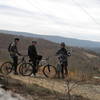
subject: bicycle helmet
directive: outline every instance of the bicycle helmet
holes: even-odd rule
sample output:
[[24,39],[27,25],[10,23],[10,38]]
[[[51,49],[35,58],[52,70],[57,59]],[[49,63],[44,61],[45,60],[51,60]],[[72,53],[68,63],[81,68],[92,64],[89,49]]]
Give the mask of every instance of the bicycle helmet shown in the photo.
[[63,42],[62,41],[61,46],[65,47],[65,43]]
[[37,43],[37,41],[32,41],[32,43]]
[[17,41],[21,40],[19,38],[15,38],[14,40],[19,40]]

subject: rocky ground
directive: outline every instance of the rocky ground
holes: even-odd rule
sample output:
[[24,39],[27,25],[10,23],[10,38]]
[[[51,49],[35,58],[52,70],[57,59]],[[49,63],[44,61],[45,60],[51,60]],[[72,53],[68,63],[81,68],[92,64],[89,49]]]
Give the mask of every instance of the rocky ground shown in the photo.
[[[45,88],[47,88],[51,90],[54,90],[61,93],[65,93],[67,86],[66,87],[66,82],[61,80],[62,81],[54,80],[50,80],[43,78],[41,78],[37,77],[39,78],[28,77],[24,77],[20,76],[22,77],[16,76],[12,76],[13,78],[23,81],[24,83],[31,84],[36,84]],[[86,83],[82,84],[84,83],[80,84],[76,84],[75,88],[72,89],[71,94],[82,95],[84,97],[86,97],[90,99],[91,100],[100,100],[100,85],[90,84],[91,83],[84,84]],[[69,83],[70,85],[68,86],[71,86],[75,83],[73,82],[74,83]]]
[[[63,82],[51,80],[49,79],[45,79],[37,77],[38,78],[28,77],[24,77],[12,75],[8,77],[1,76],[0,79],[0,84],[2,84],[0,91],[1,91],[0,96],[0,100],[91,100],[86,96],[83,97],[83,96],[79,94],[71,94],[70,97],[72,99],[69,99],[69,94],[68,96],[66,90],[65,92],[64,84],[61,83]],[[60,85],[62,86],[57,86]]]
[[0,88],[0,100],[27,100],[23,97],[22,97],[18,94],[14,93],[11,91],[5,91],[4,89]]
[[[60,98],[66,96],[67,91],[68,87],[66,80],[52,79],[48,79],[44,77],[40,76],[35,77],[27,77],[12,75],[8,76],[0,75],[0,82],[1,86],[0,91],[0,100],[48,100],[69,100],[67,99],[62,99]],[[75,84],[73,88],[70,93],[72,98],[78,98],[76,99],[70,99],[73,100],[100,100],[100,87],[99,82],[100,84],[100,79],[97,78],[96,82],[95,82],[91,84],[91,82],[89,83],[83,83],[85,82],[77,83],[77,84],[73,81],[74,82],[69,82],[69,87],[73,86],[73,84]]]

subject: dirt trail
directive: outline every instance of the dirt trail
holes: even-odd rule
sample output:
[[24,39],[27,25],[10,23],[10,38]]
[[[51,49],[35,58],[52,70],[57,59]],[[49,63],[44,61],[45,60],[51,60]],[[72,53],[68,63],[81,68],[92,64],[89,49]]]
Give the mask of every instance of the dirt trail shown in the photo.
[[[65,92],[65,82],[63,81],[49,80],[51,79],[39,78],[27,77],[19,76],[21,77],[17,76],[11,76],[12,78],[20,80],[28,84],[36,84],[45,88],[47,88],[51,90],[54,90],[58,92],[63,93]],[[73,90],[72,93],[73,94],[78,94],[79,96],[79,94],[83,96],[83,97],[87,97],[92,100],[100,100],[100,85],[85,84],[83,85],[78,85],[78,87]]]

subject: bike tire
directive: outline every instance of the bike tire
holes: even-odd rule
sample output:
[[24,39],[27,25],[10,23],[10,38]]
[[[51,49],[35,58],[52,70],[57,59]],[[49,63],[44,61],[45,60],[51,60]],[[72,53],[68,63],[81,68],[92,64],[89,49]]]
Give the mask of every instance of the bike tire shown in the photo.
[[22,63],[19,67],[19,74],[21,74],[23,76],[31,76],[33,72],[33,69],[32,64],[28,63]]
[[50,65],[45,65],[47,66],[44,66],[43,70],[43,74],[48,78],[55,78],[57,73],[56,68],[54,66]]
[[13,69],[13,63],[11,62],[4,62],[1,66],[1,73],[7,75],[11,73]]

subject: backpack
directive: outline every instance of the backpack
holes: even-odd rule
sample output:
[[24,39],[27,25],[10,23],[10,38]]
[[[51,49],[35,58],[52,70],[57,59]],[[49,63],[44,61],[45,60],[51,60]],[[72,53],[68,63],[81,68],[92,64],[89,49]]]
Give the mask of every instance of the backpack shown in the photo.
[[12,43],[10,43],[8,47],[8,52],[12,51],[11,50],[11,47]]

